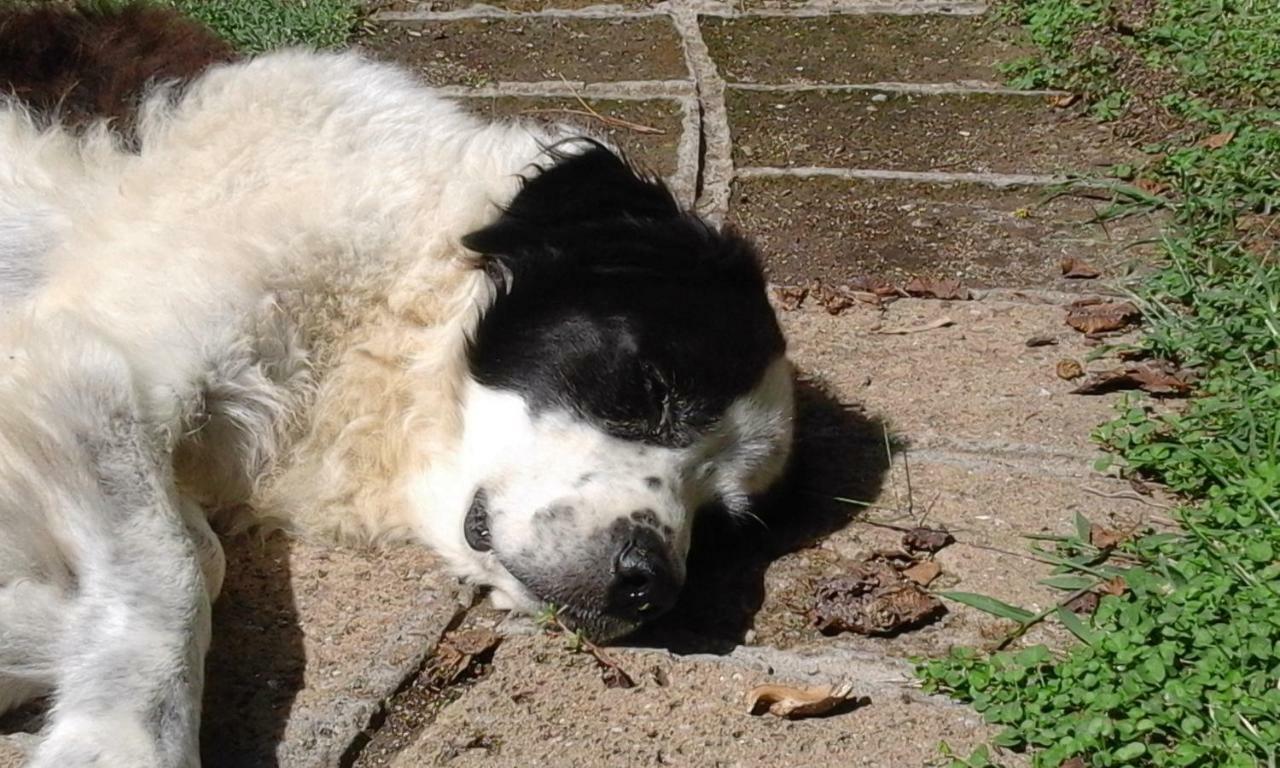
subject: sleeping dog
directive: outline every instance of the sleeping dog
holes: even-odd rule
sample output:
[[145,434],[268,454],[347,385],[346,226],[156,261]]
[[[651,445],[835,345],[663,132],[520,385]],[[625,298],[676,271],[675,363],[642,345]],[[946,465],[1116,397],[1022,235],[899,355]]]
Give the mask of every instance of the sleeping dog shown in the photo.
[[[420,542],[439,553],[460,577],[491,587],[497,605],[529,612],[551,603],[572,623],[600,640],[621,636],[672,606],[682,587],[694,515],[710,507],[740,515],[784,473],[792,441],[792,377],[757,255],[746,240],[684,211],[662,183],[639,172],[608,147],[563,128],[477,120],[397,69],[353,55],[290,51],[215,65],[181,84],[158,81],[135,103],[136,77],[103,97],[85,77],[52,78],[68,90],[52,99],[43,83],[10,71],[8,88],[37,106],[80,105],[82,114],[136,106],[123,122],[69,126],[14,99],[0,106],[0,679],[0,711],[51,693],[53,708],[35,763],[41,766],[196,766],[203,662],[225,563],[209,520],[280,527],[311,539]],[[24,27],[23,40],[71,32],[66,66],[98,67],[76,47],[121,17],[59,12]],[[152,22],[118,26],[134,36],[190,34],[183,22],[146,10]],[[0,26],[0,50],[17,51],[16,26]],[[200,55],[216,61],[226,53],[214,44]]]

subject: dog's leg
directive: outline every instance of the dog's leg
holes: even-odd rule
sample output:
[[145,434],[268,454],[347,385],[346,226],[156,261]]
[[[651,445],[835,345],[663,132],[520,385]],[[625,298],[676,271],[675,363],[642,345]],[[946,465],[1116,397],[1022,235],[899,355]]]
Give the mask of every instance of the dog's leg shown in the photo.
[[55,515],[65,524],[77,586],[58,642],[54,703],[49,726],[32,764],[41,768],[198,766],[199,702],[203,684],[203,658],[209,642],[210,608],[197,545],[174,488],[169,457],[143,419],[127,363],[110,345],[94,343],[87,329],[60,330],[53,339],[43,330],[44,351],[31,350],[32,363],[42,388],[35,417],[53,443],[40,446],[47,477],[65,487]]
[[64,590],[57,586],[30,580],[24,580],[0,587],[0,713],[50,691],[54,684],[57,667],[56,647],[69,606]]

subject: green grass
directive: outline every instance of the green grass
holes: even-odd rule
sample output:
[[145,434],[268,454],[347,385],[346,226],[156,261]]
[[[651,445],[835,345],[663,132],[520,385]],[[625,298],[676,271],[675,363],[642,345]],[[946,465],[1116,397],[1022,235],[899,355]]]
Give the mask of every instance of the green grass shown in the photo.
[[[1276,766],[1280,744],[1280,246],[1280,2],[1157,0],[1149,23],[1139,31],[1115,32],[1110,3],[1081,0],[1021,0],[1004,11],[1026,26],[1041,54],[1008,68],[1017,85],[1067,88],[1083,94],[1095,116],[1120,119],[1131,100],[1110,56],[1076,42],[1106,34],[1112,52],[1120,45],[1149,67],[1165,90],[1153,95],[1168,111],[1172,137],[1153,146],[1148,165],[1116,174],[1145,178],[1161,195],[1119,185],[1115,216],[1143,205],[1165,208],[1172,218],[1159,243],[1165,265],[1135,293],[1148,321],[1141,347],[1152,356],[1174,360],[1198,373],[1197,392],[1181,410],[1155,409],[1139,396],[1124,401],[1117,419],[1099,428],[1095,437],[1112,452],[1107,462],[1129,475],[1155,479],[1183,496],[1185,504],[1173,512],[1182,533],[1145,533],[1111,552],[1088,544],[1088,520],[1079,518],[1077,534],[1041,544],[1040,553],[1060,563],[1053,584],[1071,592],[1120,574],[1129,588],[1122,596],[1104,596],[1091,619],[1051,611],[1081,642],[1061,655],[1039,647],[989,655],[962,649],[918,666],[925,687],[970,702],[1003,730],[994,745],[1030,751],[1036,766],[1078,765]],[[985,748],[952,764],[992,766],[993,752]],[[1230,140],[1215,148],[1196,140],[1211,133]]]
[[247,53],[255,53],[281,47],[297,45],[318,48],[336,48],[344,45],[349,41],[359,17],[360,5],[357,0],[160,0],[208,26],[238,49]]

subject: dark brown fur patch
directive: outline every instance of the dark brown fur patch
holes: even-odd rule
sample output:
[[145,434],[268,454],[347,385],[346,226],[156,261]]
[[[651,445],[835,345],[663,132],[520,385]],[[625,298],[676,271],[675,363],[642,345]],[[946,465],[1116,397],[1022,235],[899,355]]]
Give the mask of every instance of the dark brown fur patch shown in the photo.
[[233,48],[205,28],[174,11],[138,1],[110,11],[56,4],[0,10],[0,91],[17,97],[38,113],[72,127],[80,127],[97,119],[110,118],[119,133],[131,134],[136,112],[149,84],[159,81],[188,81],[211,65],[234,58]]

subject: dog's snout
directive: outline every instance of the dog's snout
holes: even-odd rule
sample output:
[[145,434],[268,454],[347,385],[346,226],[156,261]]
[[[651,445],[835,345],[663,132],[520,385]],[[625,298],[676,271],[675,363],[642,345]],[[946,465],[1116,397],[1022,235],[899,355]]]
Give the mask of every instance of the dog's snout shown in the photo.
[[627,529],[614,555],[613,580],[611,587],[611,613],[638,620],[649,619],[671,608],[677,599],[681,585],[669,548],[655,530],[646,526],[635,525]]

